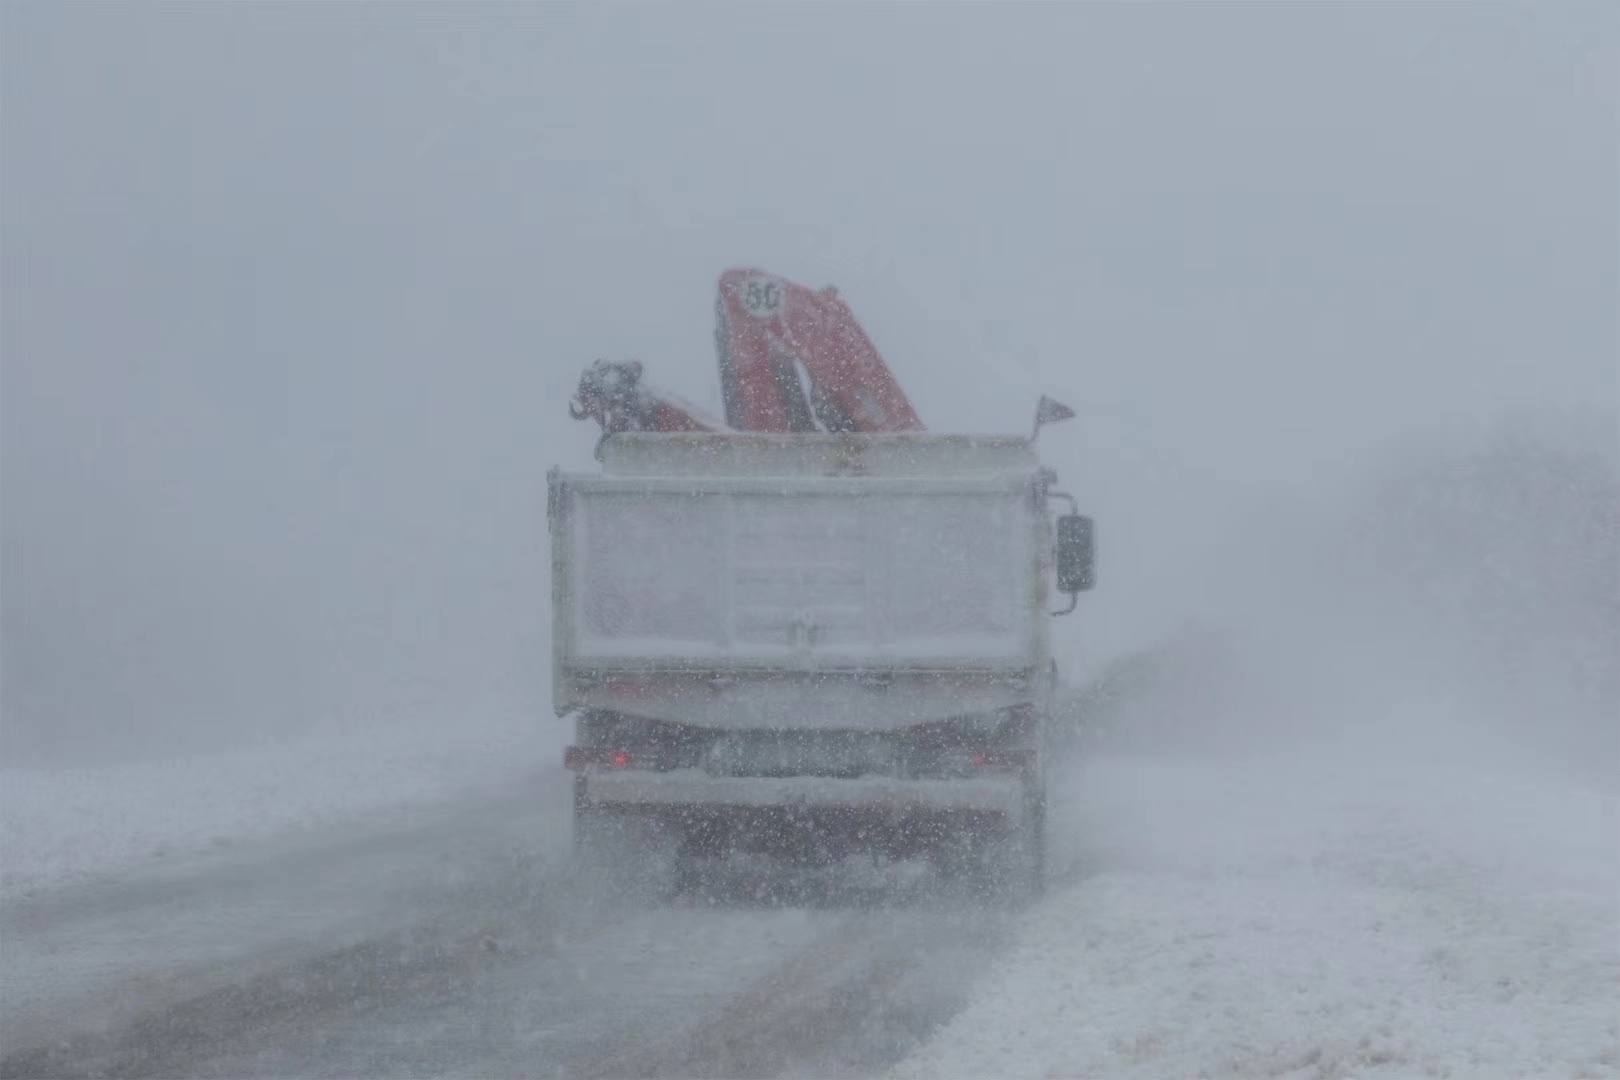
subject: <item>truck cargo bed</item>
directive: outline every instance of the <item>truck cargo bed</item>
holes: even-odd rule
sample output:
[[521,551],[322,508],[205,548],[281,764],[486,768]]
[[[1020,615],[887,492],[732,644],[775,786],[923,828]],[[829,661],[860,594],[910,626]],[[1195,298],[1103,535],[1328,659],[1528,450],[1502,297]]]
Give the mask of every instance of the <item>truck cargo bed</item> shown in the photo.
[[1029,670],[1039,664],[1044,644],[1041,518],[1030,512],[1037,478],[1027,451],[1007,440],[968,441],[945,436],[809,437],[710,436],[614,438],[603,475],[551,476],[557,686],[566,686],[569,669],[768,671],[852,668]]

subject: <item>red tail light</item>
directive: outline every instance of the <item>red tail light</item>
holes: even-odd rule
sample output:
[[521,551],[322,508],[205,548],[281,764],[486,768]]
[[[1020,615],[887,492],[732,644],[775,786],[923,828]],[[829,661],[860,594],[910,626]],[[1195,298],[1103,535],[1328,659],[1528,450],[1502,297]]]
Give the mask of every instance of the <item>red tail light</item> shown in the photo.
[[1003,772],[1014,772],[1029,768],[1035,763],[1034,752],[1028,748],[1013,747],[1011,748],[980,748],[973,751],[967,756],[967,765],[976,770],[991,770]]
[[564,761],[565,768],[574,771],[583,771],[593,765],[619,769],[630,768],[634,762],[630,752],[626,750],[606,751],[572,746],[565,748]]

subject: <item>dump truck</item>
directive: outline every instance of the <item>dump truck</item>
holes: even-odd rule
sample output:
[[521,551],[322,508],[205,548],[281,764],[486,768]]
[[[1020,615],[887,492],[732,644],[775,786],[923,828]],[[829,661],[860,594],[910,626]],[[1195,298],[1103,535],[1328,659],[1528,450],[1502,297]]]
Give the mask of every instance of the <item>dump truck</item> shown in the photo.
[[[553,688],[555,709],[577,723],[564,763],[574,772],[575,842],[581,858],[629,864],[649,858],[634,846],[652,834],[671,849],[676,887],[737,852],[752,852],[792,864],[832,864],[858,853],[889,860],[928,859],[941,873],[1000,894],[1034,895],[1043,886],[1047,755],[1056,672],[1048,624],[1094,582],[1094,528],[1038,457],[1040,425],[1073,414],[1043,397],[1032,435],[980,436],[929,433],[895,400],[896,384],[883,395],[845,393],[841,424],[782,431],[738,430],[714,417],[649,427],[604,419],[598,472],[549,472],[548,516],[553,556]],[[648,398],[638,368],[587,369],[575,413],[656,416],[667,404]],[[755,382],[778,393],[805,387],[802,416],[816,417],[830,399],[801,376]],[[871,431],[848,419],[864,399],[899,424]]]

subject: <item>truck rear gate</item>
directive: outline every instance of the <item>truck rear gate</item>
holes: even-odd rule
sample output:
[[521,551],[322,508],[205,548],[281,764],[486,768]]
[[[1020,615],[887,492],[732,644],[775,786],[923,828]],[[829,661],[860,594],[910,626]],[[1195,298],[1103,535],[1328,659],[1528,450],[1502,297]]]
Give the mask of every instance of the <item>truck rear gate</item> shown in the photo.
[[[862,669],[889,671],[1019,671],[1037,667],[1045,650],[1045,620],[1030,617],[1046,596],[1041,555],[1047,522],[1030,512],[1039,493],[1029,448],[1011,439],[982,440],[980,465],[955,476],[918,474],[918,463],[903,457],[891,462],[866,447],[872,437],[808,438],[795,448],[774,437],[661,436],[663,455],[650,458],[639,445],[649,437],[618,436],[605,443],[603,476],[552,476],[551,505],[554,553],[554,642],[558,693],[571,694],[570,673],[702,669],[728,674]],[[694,475],[685,461],[719,438],[729,443],[762,441],[759,460],[740,459],[718,474]],[[867,470],[863,476],[821,474],[842,467],[829,442],[860,448],[846,451]],[[925,458],[926,442],[956,441],[954,436],[894,436]]]

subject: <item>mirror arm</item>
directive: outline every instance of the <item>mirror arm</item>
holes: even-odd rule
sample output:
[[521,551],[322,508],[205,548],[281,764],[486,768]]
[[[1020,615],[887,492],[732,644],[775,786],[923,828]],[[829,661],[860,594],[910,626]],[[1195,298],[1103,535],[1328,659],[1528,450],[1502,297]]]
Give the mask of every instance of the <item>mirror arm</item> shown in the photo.
[[1049,612],[1049,614],[1055,617],[1060,616],[1067,615],[1075,611],[1078,603],[1078,592],[1069,594],[1071,602],[1068,608],[1056,611]]

